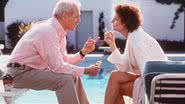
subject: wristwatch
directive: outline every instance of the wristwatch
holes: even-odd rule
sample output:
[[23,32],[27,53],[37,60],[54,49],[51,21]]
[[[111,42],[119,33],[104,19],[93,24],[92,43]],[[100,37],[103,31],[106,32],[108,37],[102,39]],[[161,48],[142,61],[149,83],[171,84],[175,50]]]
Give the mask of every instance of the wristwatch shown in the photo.
[[81,51],[79,52],[82,57],[82,58],[86,56],[81,52],[83,51]]

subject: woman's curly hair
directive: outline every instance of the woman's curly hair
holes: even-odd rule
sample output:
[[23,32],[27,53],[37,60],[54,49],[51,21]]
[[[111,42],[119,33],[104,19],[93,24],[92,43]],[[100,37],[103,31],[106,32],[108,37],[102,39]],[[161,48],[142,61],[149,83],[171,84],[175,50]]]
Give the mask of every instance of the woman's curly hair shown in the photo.
[[117,5],[115,8],[115,13],[120,17],[121,21],[121,22],[127,26],[129,32],[133,32],[134,30],[138,29],[138,27],[142,25],[142,18],[141,14],[139,10],[136,6],[129,4],[119,4],[121,5]]

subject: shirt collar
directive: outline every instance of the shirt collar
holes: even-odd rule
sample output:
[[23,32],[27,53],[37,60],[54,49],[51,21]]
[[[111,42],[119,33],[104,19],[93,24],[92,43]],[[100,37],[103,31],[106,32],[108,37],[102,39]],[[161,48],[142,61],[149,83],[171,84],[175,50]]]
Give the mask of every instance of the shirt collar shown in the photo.
[[134,36],[132,35],[139,33],[137,32],[143,31],[142,27],[139,27],[139,28],[133,31],[134,32],[129,32],[128,34],[128,38]]
[[67,31],[65,31],[61,24],[59,22],[55,17],[50,18],[51,21],[53,26],[55,27],[58,33],[58,36],[61,37],[65,37],[67,35]]

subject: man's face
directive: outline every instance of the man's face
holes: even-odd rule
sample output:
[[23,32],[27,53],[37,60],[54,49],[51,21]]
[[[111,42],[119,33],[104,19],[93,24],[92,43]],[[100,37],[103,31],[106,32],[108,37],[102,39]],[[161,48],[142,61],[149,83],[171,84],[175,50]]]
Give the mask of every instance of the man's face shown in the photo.
[[67,18],[65,18],[66,31],[67,30],[71,31],[75,30],[75,29],[77,25],[80,21],[80,12],[79,8],[78,8],[75,6],[74,5],[73,12],[73,13],[68,15]]

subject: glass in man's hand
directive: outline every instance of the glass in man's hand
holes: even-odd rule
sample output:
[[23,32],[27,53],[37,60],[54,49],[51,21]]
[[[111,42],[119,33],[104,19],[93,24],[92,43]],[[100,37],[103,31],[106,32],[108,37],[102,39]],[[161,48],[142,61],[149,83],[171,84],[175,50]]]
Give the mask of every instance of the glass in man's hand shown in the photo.
[[102,61],[97,61],[95,64],[95,66],[101,67]]

